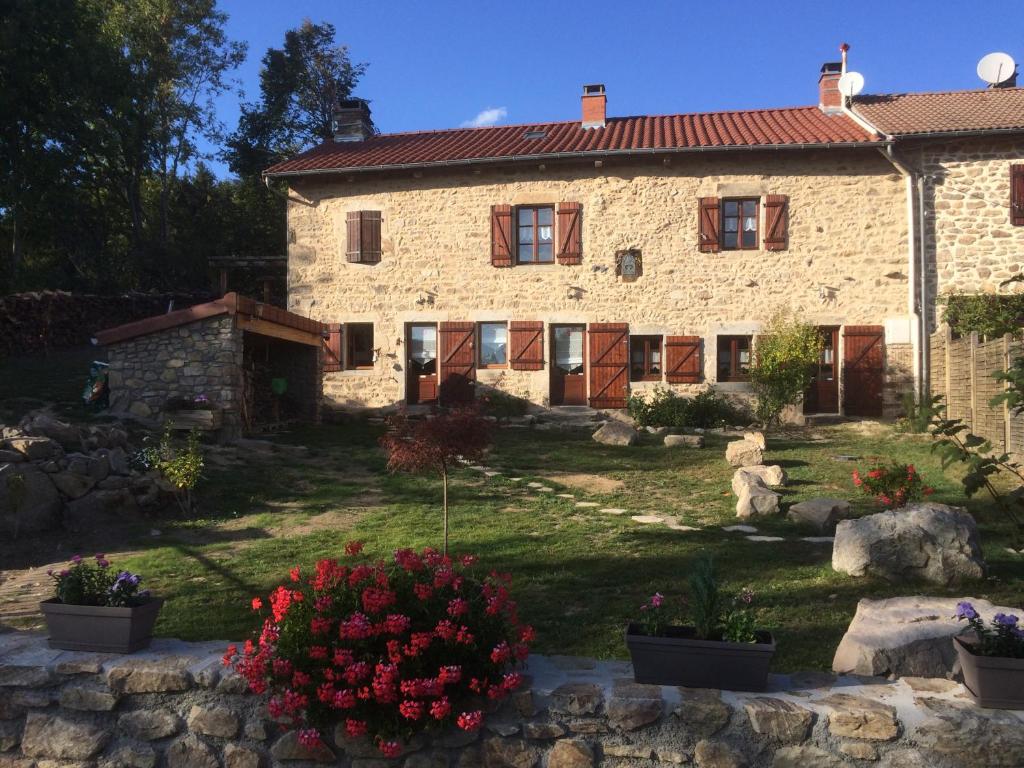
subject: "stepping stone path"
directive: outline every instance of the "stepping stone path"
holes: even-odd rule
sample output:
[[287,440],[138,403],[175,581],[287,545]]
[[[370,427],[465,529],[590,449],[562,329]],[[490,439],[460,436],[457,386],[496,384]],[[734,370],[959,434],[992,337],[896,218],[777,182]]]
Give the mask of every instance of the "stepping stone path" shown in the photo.
[[485,470],[484,473],[485,476],[490,477],[500,476],[503,473],[493,470]]
[[761,542],[773,542],[786,541],[783,537],[770,536],[758,535],[749,535],[745,537],[748,541]]
[[607,514],[616,515],[621,515],[625,514],[628,510],[621,508],[613,508],[609,507],[599,509],[599,512]]
[[575,503],[576,508],[591,508],[598,507],[601,505],[597,502],[584,501],[580,501]]
[[757,533],[759,531],[756,527],[748,525],[732,525],[721,528],[727,532],[739,532],[753,534]]
[[834,543],[834,537],[828,536],[814,536],[810,537],[802,537],[800,540],[813,543]]
[[574,499],[576,497],[572,494],[566,493],[560,493],[562,494],[557,494],[557,497],[562,498],[570,499]]
[[664,517],[657,515],[649,514],[647,515],[640,515],[632,516],[631,519],[636,522],[646,524],[656,524],[665,523],[666,521]]
[[532,488],[538,489],[543,487],[545,486],[541,483],[534,481],[527,483],[527,487]]

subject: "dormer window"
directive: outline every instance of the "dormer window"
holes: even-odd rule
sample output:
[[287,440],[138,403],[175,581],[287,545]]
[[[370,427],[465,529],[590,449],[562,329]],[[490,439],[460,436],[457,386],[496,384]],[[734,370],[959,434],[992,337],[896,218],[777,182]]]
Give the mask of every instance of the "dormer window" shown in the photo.
[[554,206],[532,206],[516,208],[517,224],[517,263],[523,264],[538,263],[554,263]]

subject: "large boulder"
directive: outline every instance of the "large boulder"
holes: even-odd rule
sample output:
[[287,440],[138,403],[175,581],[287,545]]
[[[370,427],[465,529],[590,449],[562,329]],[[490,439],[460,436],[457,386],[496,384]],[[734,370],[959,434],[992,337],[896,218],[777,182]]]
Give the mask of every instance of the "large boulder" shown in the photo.
[[734,494],[739,496],[743,488],[749,485],[758,483],[770,488],[783,486],[788,482],[788,478],[784,470],[779,465],[742,467],[735,471],[731,483]]
[[66,450],[71,451],[82,450],[82,432],[78,427],[59,420],[49,413],[44,411],[36,411],[27,415],[22,421],[20,425],[25,434],[50,438],[60,444]]
[[786,517],[795,522],[809,524],[822,533],[831,533],[839,521],[848,517],[850,510],[850,503],[844,500],[832,498],[816,498],[799,502],[790,506]]
[[748,431],[743,433],[743,439],[756,445],[763,451],[766,450],[767,445],[764,433],[759,431]]
[[895,582],[918,578],[943,586],[981,578],[985,572],[975,520],[964,509],[936,503],[917,503],[899,509],[837,523],[832,562],[833,570],[855,576],[874,575]]
[[40,461],[59,458],[63,453],[59,443],[47,437],[24,436],[11,438],[6,441],[8,447],[22,454],[28,461]]
[[951,638],[967,630],[966,623],[955,619],[956,606],[959,601],[970,601],[987,625],[998,611],[1008,614],[1017,612],[1008,607],[996,606],[987,601],[968,597],[936,597],[910,596],[878,600],[864,599],[859,601],[855,615],[837,649],[833,661],[833,669],[836,673],[875,676],[951,677],[960,670]]
[[61,498],[49,476],[27,462],[0,465],[0,529],[7,535],[18,533],[42,532],[58,528],[61,522]]
[[736,514],[738,518],[747,518],[776,515],[779,511],[779,505],[780,495],[765,486],[758,480],[756,483],[748,485],[742,488],[737,501]]
[[617,420],[611,420],[606,423],[593,434],[593,439],[598,442],[606,445],[625,446],[635,445],[639,440],[639,435],[636,429],[629,425]]
[[763,464],[763,449],[756,443],[745,439],[729,442],[726,448],[726,459],[732,467],[747,467],[759,465]]

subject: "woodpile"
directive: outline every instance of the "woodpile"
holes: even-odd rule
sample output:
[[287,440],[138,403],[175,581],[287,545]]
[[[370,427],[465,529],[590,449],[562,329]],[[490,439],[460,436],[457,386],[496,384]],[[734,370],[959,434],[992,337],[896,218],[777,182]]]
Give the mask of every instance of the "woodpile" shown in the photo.
[[180,309],[211,300],[213,296],[208,293],[129,293],[109,296],[73,293],[62,291],[42,291],[14,294],[0,297],[0,356],[24,354],[44,350],[88,344],[96,331],[166,312],[173,301],[173,309]]

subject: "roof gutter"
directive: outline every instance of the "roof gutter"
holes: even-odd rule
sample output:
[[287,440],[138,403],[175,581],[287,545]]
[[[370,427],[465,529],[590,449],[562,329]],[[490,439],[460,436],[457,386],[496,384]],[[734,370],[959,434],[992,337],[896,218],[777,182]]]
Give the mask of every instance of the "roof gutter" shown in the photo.
[[790,149],[798,150],[817,149],[878,148],[882,142],[872,141],[842,142],[717,146],[654,148],[644,148],[625,150],[598,150],[583,152],[560,152],[529,155],[497,156],[423,163],[407,163],[274,172],[263,171],[265,178],[280,178],[332,174],[366,173],[375,171],[410,170],[467,166],[508,162],[527,162],[549,160],[600,158],[610,157],[736,151],[752,151]]

